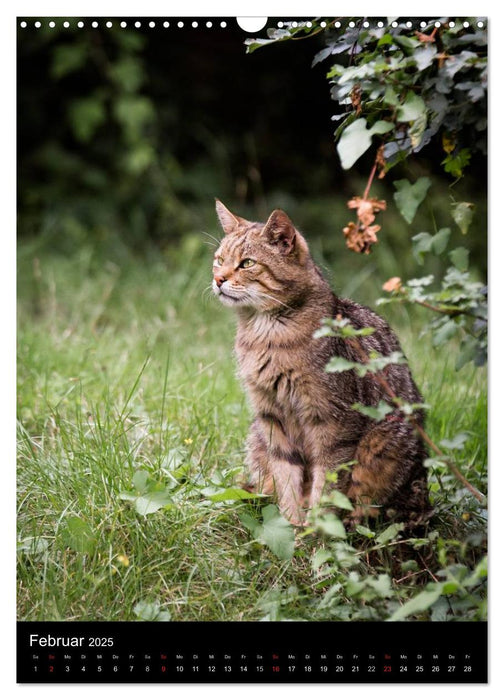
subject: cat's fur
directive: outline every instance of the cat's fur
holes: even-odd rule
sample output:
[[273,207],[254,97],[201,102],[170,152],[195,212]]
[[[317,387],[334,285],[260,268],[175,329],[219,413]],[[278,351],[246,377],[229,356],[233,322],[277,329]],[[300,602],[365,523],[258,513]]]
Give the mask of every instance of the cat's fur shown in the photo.
[[[419,519],[428,509],[424,447],[413,427],[396,412],[379,423],[351,408],[356,402],[375,407],[381,399],[388,399],[382,386],[369,374],[361,378],[352,370],[339,373],[327,373],[324,368],[332,356],[338,356],[354,361],[363,360],[351,342],[335,337],[313,338],[322,318],[340,316],[348,319],[355,328],[372,327],[376,329],[372,335],[357,338],[365,353],[375,350],[384,355],[400,350],[398,341],[386,322],[371,310],[352,301],[336,297],[311,257],[305,240],[282,210],[274,210],[266,224],[250,222],[233,214],[217,199],[217,212],[225,234],[215,255],[213,271],[213,290],[224,304],[235,308],[238,316],[238,327],[235,345],[240,375],[247,389],[255,414],[247,443],[247,460],[252,486],[260,492],[276,494],[281,512],[294,524],[305,522],[306,510],[319,503],[328,472],[336,472],[341,465],[352,464],[339,470],[335,487],[347,494],[355,505],[354,518],[377,515],[380,511],[410,520]],[[422,400],[407,365],[391,364],[385,370],[386,380],[397,396],[407,402],[419,404]],[[423,415],[417,410],[415,418],[422,425]]]

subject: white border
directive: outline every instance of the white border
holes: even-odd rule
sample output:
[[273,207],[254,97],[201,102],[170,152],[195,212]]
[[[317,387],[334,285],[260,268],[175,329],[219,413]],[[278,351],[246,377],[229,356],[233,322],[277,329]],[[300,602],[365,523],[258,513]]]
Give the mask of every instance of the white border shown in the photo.
[[[114,16],[164,17],[177,16],[225,17],[248,16],[290,17],[303,16],[348,16],[348,4],[323,1],[311,4],[298,1],[261,0],[233,2],[218,0],[210,4],[188,0],[183,4],[183,12],[175,12],[172,4],[153,0],[113,2],[90,0],[86,2],[38,2],[26,0],[4,12],[0,26],[2,54],[2,184],[2,249],[0,274],[2,307],[1,404],[2,506],[3,562],[8,567],[3,567],[1,646],[2,684],[9,697],[86,697],[90,694],[99,698],[114,693],[135,699],[146,686],[150,696],[188,698],[197,694],[212,698],[232,698],[273,697],[285,693],[294,699],[315,692],[318,699],[333,698],[346,694],[368,694],[375,698],[418,697],[432,696],[439,699],[451,692],[459,698],[473,698],[477,696],[502,697],[504,664],[499,632],[503,623],[502,580],[501,541],[501,517],[491,509],[490,666],[490,682],[489,686],[379,685],[235,685],[100,686],[92,685],[15,686],[15,560],[12,546],[15,535],[15,511],[14,507],[15,477],[14,413],[15,401],[15,172],[16,164],[15,141],[15,17]],[[491,504],[502,513],[500,501],[504,493],[502,455],[504,449],[495,438],[503,430],[498,422],[504,370],[500,361],[504,337],[499,330],[502,319],[502,287],[504,256],[501,218],[492,203],[501,201],[502,114],[499,83],[494,83],[490,105],[491,129],[489,208],[490,213],[491,355],[490,436],[494,438],[490,444]],[[495,2],[470,2],[444,3],[422,0],[417,11],[406,12],[405,2],[378,2],[369,0],[352,5],[352,16],[368,15],[429,17],[442,16],[489,16],[490,40],[490,74],[502,77],[499,60],[502,7]]]

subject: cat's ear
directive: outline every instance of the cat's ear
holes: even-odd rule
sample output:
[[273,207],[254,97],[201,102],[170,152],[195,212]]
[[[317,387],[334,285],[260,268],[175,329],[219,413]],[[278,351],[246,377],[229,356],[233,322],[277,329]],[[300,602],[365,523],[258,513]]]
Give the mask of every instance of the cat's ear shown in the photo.
[[280,251],[284,254],[289,254],[294,250],[296,243],[296,237],[297,233],[295,228],[287,214],[281,210],[278,209],[273,211],[264,227],[261,236],[265,238],[268,242],[279,247]]
[[241,218],[233,214],[224,206],[220,200],[216,199],[216,211],[223,230],[226,235],[234,232],[237,227],[242,220]]

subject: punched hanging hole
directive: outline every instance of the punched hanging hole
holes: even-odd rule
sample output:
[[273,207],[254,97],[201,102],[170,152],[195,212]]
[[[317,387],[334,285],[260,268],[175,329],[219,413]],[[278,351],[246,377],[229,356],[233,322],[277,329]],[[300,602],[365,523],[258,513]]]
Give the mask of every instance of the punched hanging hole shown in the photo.
[[268,18],[266,17],[237,17],[237,22],[240,28],[249,33],[257,32],[263,29],[266,25]]

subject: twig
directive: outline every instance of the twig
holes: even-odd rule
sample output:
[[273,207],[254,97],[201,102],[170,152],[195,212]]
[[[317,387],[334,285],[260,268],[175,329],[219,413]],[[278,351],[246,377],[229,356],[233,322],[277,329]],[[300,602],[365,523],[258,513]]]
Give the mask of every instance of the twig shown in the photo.
[[367,201],[370,189],[370,188],[376,172],[377,166],[376,159],[372,169],[363,195],[363,199]]

